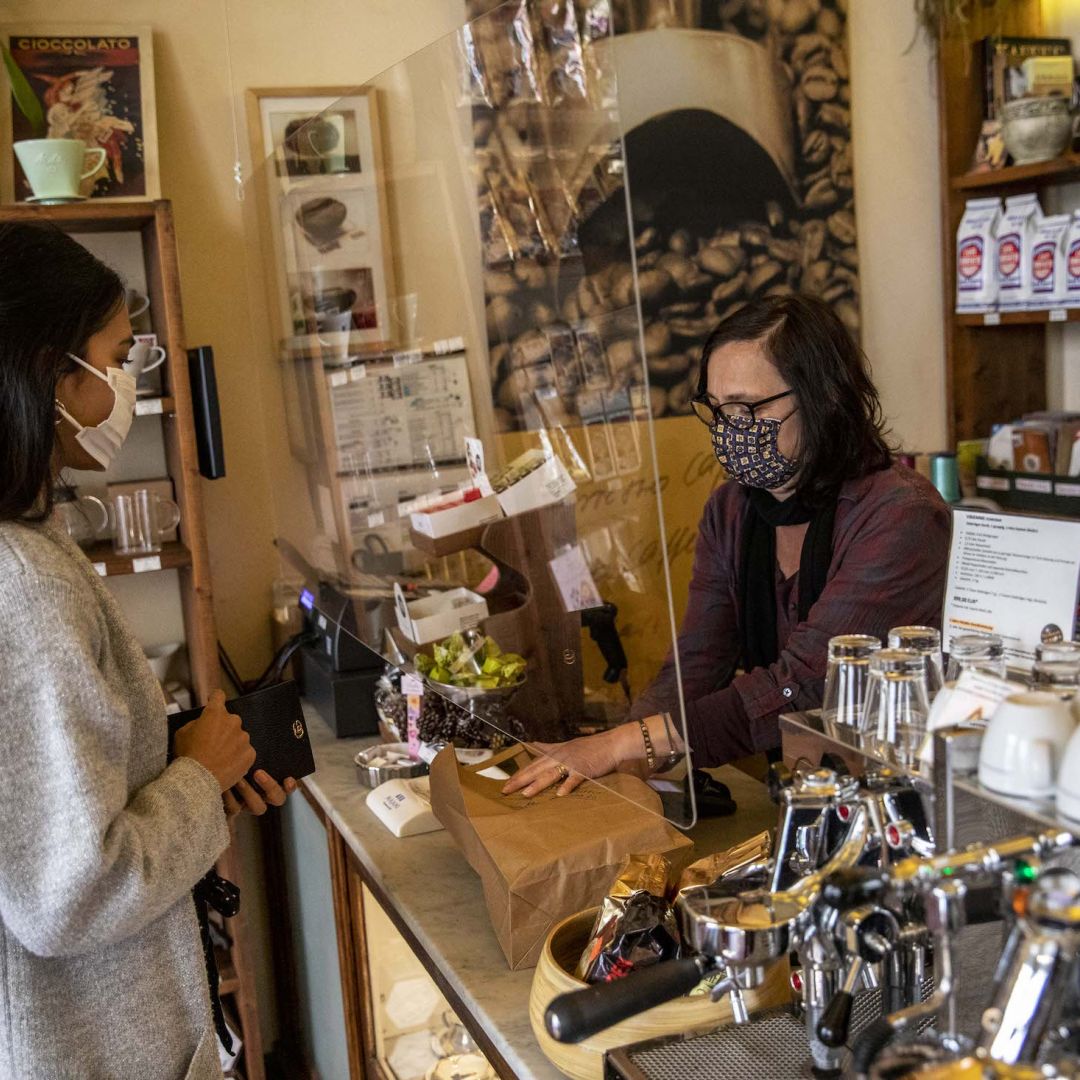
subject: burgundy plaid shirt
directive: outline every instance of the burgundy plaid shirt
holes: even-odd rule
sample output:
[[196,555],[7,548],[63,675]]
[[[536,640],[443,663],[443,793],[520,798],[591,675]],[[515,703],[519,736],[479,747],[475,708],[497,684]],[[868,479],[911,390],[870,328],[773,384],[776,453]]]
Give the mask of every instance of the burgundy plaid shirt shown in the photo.
[[[783,712],[814,708],[821,704],[830,637],[860,632],[884,638],[893,626],[918,624],[940,627],[950,536],[950,511],[929,482],[905,467],[897,465],[843,485],[835,517],[832,560],[824,590],[803,623],[797,622],[798,577],[777,584],[779,659],[772,665],[736,675],[740,658],[739,603],[743,522],[748,506],[745,488],[730,482],[711,493],[700,523],[686,613],[677,639],[690,744],[696,765],[711,767],[779,745],[778,716]],[[631,714],[635,719],[666,710],[677,714],[673,659],[669,656],[656,679],[636,702]]]

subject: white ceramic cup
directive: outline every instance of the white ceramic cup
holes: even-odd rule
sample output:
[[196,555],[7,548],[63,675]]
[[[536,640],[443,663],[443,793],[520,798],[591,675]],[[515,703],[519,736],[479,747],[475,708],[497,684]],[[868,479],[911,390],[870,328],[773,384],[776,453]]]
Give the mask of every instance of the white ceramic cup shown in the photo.
[[1067,745],[1076,728],[1076,722],[1068,705],[1053,694],[1031,691],[1008,697],[994,712],[982,742],[979,763],[979,780],[988,789],[1007,796],[1032,799],[1049,799],[1055,796],[1058,775]]
[[14,152],[37,199],[68,199],[80,197],[80,182],[96,173],[106,159],[106,150],[99,147],[87,148],[80,139],[33,139],[14,143]]
[[1080,729],[1076,729],[1068,744],[1060,767],[1057,791],[1057,805],[1060,814],[1074,822],[1080,822]]
[[163,363],[166,357],[166,351],[163,347],[143,342],[136,342],[130,349],[126,360],[123,366],[126,371],[138,380],[142,375],[155,369]]

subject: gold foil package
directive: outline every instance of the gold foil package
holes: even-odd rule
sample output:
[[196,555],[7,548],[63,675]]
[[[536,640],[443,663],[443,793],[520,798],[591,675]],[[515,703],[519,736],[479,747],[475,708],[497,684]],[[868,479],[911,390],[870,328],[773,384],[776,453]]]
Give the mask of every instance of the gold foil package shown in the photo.
[[578,963],[577,976],[590,983],[612,981],[642,967],[678,956],[679,939],[674,915],[667,901],[667,890],[672,865],[666,856],[653,854],[628,856],[601,907],[589,941]]

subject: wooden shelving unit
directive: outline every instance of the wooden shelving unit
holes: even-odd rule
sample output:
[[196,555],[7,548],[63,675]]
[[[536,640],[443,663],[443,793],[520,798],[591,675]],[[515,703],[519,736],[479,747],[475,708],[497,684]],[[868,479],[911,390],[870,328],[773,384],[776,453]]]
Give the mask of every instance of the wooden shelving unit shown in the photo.
[[1044,325],[1080,321],[1080,309],[1057,308],[1045,310],[1019,311],[957,314],[954,317],[957,324],[964,326],[993,327]]
[[[167,466],[181,513],[178,542],[164,544],[160,553],[136,557],[116,555],[107,543],[86,550],[98,573],[107,577],[166,570],[177,570],[194,701],[205,701],[211,690],[221,685],[206,533],[183,321],[176,243],[170,202],[164,200],[108,203],[91,200],[80,204],[50,207],[19,204],[0,206],[0,221],[48,222],[75,234],[135,232],[140,235],[152,323],[168,357],[162,368],[166,392],[160,397],[139,399],[136,408],[137,423],[160,422]],[[250,1080],[266,1080],[253,970],[244,919],[240,914],[227,924],[232,947],[222,951],[221,979],[239,1022],[244,1048],[239,1071]],[[235,839],[218,864],[220,874],[240,883],[241,865]]]
[[987,189],[992,193],[999,190],[1021,186],[1028,189],[1080,179],[1080,154],[1068,153],[1056,159],[1022,166],[1009,166],[999,170],[953,176],[950,180],[950,186],[953,190],[971,192],[977,197],[980,190]]
[[1053,161],[976,174],[968,171],[983,119],[983,68],[981,51],[974,43],[986,35],[1040,36],[1044,30],[1039,0],[1015,0],[1011,5],[988,8],[974,4],[961,36],[942,35],[939,56],[939,88],[940,154],[943,182],[941,195],[948,409],[951,440],[987,437],[993,424],[1046,407],[1046,329],[1051,321],[1075,321],[1080,313],[1066,312],[1064,318],[1045,312],[1001,313],[997,324],[979,315],[956,315],[956,232],[968,198],[1030,190],[1080,178],[1080,155],[1070,154]]

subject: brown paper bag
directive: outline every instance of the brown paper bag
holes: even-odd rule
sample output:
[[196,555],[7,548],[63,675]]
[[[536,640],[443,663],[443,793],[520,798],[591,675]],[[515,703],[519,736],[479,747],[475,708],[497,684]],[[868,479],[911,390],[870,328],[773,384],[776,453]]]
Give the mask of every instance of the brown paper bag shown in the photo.
[[530,756],[518,745],[477,766],[462,767],[450,747],[439,754],[430,767],[431,807],[480,878],[496,935],[512,970],[536,966],[547,932],[564,918],[601,902],[626,854],[663,853],[670,858],[676,875],[690,859],[693,843],[663,818],[660,797],[639,778],[616,772],[600,782],[584,784],[566,797],[556,797],[553,788],[533,798],[501,795],[502,781],[476,775],[480,771],[519,755],[521,764],[527,764]]

